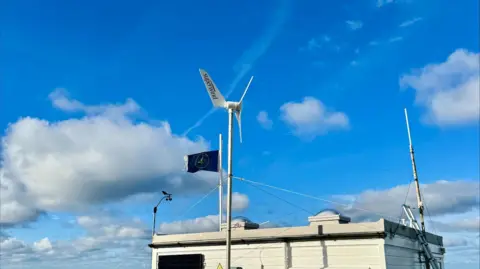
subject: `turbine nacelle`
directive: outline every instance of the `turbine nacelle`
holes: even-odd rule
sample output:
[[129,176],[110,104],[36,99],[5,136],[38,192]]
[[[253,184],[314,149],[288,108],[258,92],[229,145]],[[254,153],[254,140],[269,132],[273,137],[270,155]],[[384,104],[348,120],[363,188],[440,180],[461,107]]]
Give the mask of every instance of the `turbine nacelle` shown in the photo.
[[242,107],[242,104],[240,102],[236,102],[229,101],[225,102],[224,107],[224,108],[228,110],[231,109],[235,112],[240,112]]

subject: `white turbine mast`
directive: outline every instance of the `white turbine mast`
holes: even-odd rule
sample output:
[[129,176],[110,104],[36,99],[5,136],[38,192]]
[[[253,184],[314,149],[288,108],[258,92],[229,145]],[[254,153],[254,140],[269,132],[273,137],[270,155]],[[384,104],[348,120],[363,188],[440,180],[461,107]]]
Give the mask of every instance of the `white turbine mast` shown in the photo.
[[226,268],[231,268],[231,222],[232,218],[231,214],[232,210],[232,189],[233,169],[232,165],[233,139],[233,113],[236,116],[239,127],[240,142],[242,143],[242,138],[241,117],[243,100],[253,79],[253,75],[250,79],[241,98],[238,102],[226,101],[225,99],[207,72],[203,69],[199,69],[203,81],[208,92],[214,107],[218,107],[226,109],[228,112],[229,119],[228,126],[228,170],[227,193],[227,223],[226,246]]

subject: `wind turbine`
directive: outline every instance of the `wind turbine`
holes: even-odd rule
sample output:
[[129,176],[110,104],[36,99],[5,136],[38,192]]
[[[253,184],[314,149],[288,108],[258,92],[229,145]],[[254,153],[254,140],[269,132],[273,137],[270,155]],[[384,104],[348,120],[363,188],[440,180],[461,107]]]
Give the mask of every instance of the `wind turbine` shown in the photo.
[[227,193],[227,225],[226,248],[226,268],[231,268],[231,223],[232,215],[231,217],[232,205],[232,186],[233,170],[232,166],[233,138],[233,113],[236,116],[239,127],[240,142],[242,143],[242,138],[241,117],[243,100],[253,79],[253,75],[250,79],[241,98],[238,102],[226,101],[225,99],[207,72],[203,69],[199,69],[201,76],[214,107],[218,107],[226,109],[228,112],[229,119],[228,126],[228,170]]
[[[226,101],[225,99],[209,75],[204,69],[199,69],[203,81],[207,89],[212,102],[215,107],[220,107],[228,110],[229,114],[234,113],[237,119],[239,127],[240,142],[242,143],[242,138],[241,117],[243,100],[246,94],[253,79],[253,75],[250,79],[249,83],[248,83],[242,96],[238,102]],[[233,128],[229,128],[229,131]]]

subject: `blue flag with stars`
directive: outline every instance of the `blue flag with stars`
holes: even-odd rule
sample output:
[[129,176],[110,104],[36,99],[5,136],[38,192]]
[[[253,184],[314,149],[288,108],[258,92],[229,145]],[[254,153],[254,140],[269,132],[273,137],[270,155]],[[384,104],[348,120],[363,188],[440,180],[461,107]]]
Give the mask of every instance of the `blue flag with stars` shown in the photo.
[[205,171],[218,172],[219,168],[218,159],[219,161],[219,150],[215,150],[211,151],[208,151],[184,156],[185,161],[185,165],[187,172],[191,173],[195,173],[201,170]]

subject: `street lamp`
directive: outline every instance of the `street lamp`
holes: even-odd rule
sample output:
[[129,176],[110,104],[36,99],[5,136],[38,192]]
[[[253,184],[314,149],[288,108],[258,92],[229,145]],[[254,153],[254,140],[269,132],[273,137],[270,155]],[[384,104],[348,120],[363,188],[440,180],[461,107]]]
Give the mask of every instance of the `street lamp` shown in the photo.
[[154,236],[156,231],[156,217],[157,209],[161,202],[165,199],[167,201],[172,201],[171,194],[168,193],[164,191],[162,191],[163,196],[159,201],[155,207],[153,209],[153,223],[152,236]]

